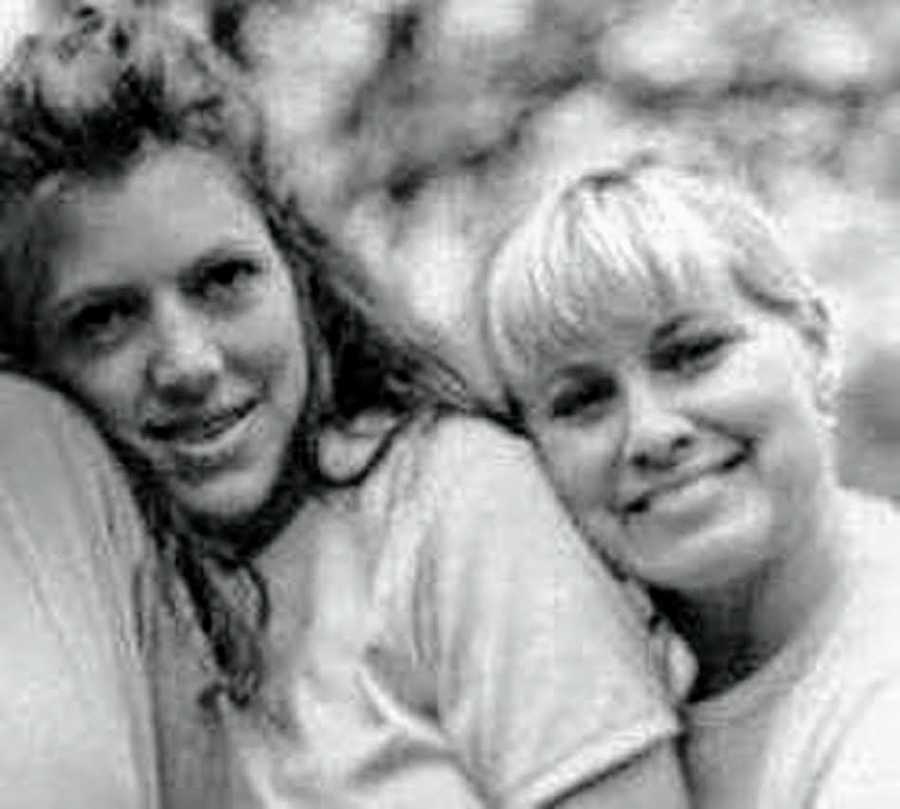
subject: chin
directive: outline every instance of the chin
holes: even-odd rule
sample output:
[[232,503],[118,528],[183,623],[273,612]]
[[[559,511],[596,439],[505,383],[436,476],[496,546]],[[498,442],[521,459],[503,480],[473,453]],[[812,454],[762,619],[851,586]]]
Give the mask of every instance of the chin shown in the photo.
[[727,520],[717,521],[701,531],[677,538],[657,536],[645,556],[632,556],[632,571],[642,580],[654,586],[686,593],[707,590],[713,590],[752,578],[762,570],[775,552],[770,539],[772,534],[770,515],[752,507],[748,507]]
[[635,568],[640,568],[638,575],[652,585],[685,593],[716,590],[753,579],[766,565],[771,549],[747,536],[728,532],[724,532],[700,538],[691,548],[683,548],[665,558],[636,561]]
[[190,517],[213,523],[235,524],[243,522],[265,503],[274,483],[274,476],[262,478],[215,481],[190,487],[182,483],[172,487],[170,491],[174,499],[182,510]]

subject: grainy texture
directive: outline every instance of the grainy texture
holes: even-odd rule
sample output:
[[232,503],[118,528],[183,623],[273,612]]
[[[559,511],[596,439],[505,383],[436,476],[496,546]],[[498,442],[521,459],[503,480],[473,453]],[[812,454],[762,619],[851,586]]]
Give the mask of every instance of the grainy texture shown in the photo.
[[[900,416],[895,414],[900,363],[900,160],[900,7],[892,0],[604,0],[428,0],[142,0],[160,5],[234,52],[259,80],[260,93],[293,157],[285,172],[318,217],[352,243],[406,313],[431,325],[437,345],[487,386],[471,298],[485,256],[517,210],[551,173],[652,138],[680,138],[695,148],[725,147],[782,216],[800,253],[835,294],[843,327],[846,382],[841,433],[841,465],[846,480],[876,491],[900,496]],[[70,3],[66,0],[6,0],[0,50],[7,53],[16,34],[39,24]]]

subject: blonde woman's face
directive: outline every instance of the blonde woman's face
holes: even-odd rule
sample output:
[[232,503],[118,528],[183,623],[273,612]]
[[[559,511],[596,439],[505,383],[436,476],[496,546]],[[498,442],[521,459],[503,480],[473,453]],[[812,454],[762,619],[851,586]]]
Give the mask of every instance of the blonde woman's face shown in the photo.
[[526,419],[557,489],[591,540],[640,579],[657,586],[688,591],[714,587],[753,575],[814,521],[827,461],[828,445],[818,398],[819,353],[791,322],[747,299],[729,278],[723,277],[682,295],[677,302],[610,321],[595,344],[586,345],[542,373],[526,403]]
[[307,395],[308,369],[302,328],[292,279],[257,209],[246,199],[230,169],[216,157],[186,148],[173,148],[152,154],[118,184],[90,184],[74,189],[62,200],[59,247],[51,257],[54,285],[42,308],[42,350],[49,368],[87,404],[114,437],[146,460],[172,498],[189,513],[225,520],[242,517],[262,504],[271,491]]

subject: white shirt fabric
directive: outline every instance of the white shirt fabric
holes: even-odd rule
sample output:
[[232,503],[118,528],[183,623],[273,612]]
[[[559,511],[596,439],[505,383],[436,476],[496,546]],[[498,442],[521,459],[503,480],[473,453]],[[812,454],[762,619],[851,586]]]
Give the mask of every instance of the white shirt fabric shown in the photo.
[[841,579],[832,600],[812,619],[806,631],[756,674],[721,695],[690,706],[687,712],[687,758],[697,809],[864,809],[900,806],[900,517],[888,504],[850,497],[851,540],[842,549]]
[[55,393],[7,373],[0,374],[0,655],[0,805],[4,809],[151,809],[157,805],[156,759],[147,685],[137,638],[131,589],[135,570],[149,546],[125,482],[106,448],[81,417]]
[[454,418],[408,430],[361,488],[338,493],[306,508],[260,562],[273,596],[267,713],[225,710],[239,777],[230,786],[235,805],[275,807],[425,807],[538,807],[638,756],[677,733],[676,722],[655,674],[644,627],[609,573],[584,546],[546,482],[529,445],[486,423]]

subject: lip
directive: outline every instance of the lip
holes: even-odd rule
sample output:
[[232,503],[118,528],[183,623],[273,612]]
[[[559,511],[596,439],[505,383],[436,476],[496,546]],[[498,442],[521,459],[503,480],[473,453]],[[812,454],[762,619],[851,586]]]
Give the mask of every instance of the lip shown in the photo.
[[155,444],[163,446],[171,454],[177,465],[192,469],[207,469],[221,465],[232,456],[240,444],[241,438],[253,420],[258,403],[255,398],[237,405],[187,413],[182,415],[150,421],[144,427],[144,435]]
[[650,511],[655,502],[666,495],[674,494],[687,489],[694,484],[710,475],[715,476],[730,472],[745,462],[749,456],[749,448],[744,447],[721,460],[679,472],[643,489],[638,494],[626,497],[619,511],[626,519]]
[[214,438],[219,434],[228,429],[249,413],[256,406],[256,401],[252,399],[237,405],[201,411],[191,412],[170,417],[148,420],[143,427],[143,432],[154,441],[185,443],[201,443]]

